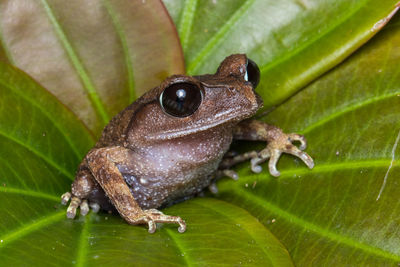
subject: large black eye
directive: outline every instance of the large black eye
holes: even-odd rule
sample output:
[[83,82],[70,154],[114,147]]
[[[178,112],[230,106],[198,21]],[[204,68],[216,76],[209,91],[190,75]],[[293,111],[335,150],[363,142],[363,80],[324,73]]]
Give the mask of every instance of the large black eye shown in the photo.
[[160,103],[165,112],[173,116],[178,117],[185,117],[190,115],[194,113],[198,108],[202,100],[202,94],[201,89],[196,85],[191,83],[183,82],[179,82],[171,85],[164,89],[160,96]]
[[260,71],[257,65],[253,60],[249,59],[248,60],[246,69],[246,73],[244,79],[252,84],[253,88],[255,89],[259,83],[260,79]]

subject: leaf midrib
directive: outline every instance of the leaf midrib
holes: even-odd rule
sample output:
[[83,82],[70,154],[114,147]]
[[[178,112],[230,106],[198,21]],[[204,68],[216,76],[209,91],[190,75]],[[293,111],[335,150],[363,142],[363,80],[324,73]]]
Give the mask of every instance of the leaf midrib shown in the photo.
[[18,139],[17,139],[10,135],[0,130],[0,136],[2,136],[11,141],[25,148],[29,151],[41,158],[51,166],[55,168],[55,169],[59,171],[70,180],[73,179],[70,177],[73,177],[73,173],[70,172],[66,169],[54,161],[51,158],[32,147]]
[[185,254],[182,258],[185,264],[184,266],[195,266],[191,263],[193,262],[188,255],[189,254],[184,252],[187,252],[184,248],[183,244],[178,240],[180,239],[175,238],[175,234],[177,234],[171,231],[173,230],[169,229],[166,229],[166,231],[168,234],[170,238],[175,244],[178,249],[181,253],[185,253]]
[[187,71],[189,74],[193,74],[202,63],[204,58],[207,58],[210,53],[217,47],[217,44],[223,40],[225,35],[231,31],[235,27],[231,27],[235,24],[243,17],[242,15],[247,12],[250,7],[251,7],[255,0],[246,0],[242,6],[236,10],[233,14],[220,29],[220,30],[216,32],[196,55],[195,55],[193,60],[188,64]]
[[[68,131],[63,131],[62,127],[59,123],[60,120],[57,120],[50,115],[43,107],[43,106],[34,101],[31,100],[33,99],[26,96],[26,95],[22,93],[22,90],[18,90],[11,85],[7,83],[4,82],[4,80],[0,79],[0,84],[7,88],[12,92],[16,93],[18,95],[23,99],[29,103],[43,114],[47,118],[49,119],[58,131],[64,138],[70,146],[77,157],[79,160],[82,156],[75,144],[66,133]],[[89,135],[92,140],[93,140],[93,136]]]
[[[224,36],[234,27],[230,27],[230,25],[236,23],[241,17],[236,14],[242,13],[242,7],[245,11],[243,13],[250,8],[253,2],[255,2],[250,0],[245,2],[244,6],[241,6],[231,17],[223,26],[219,31],[215,33],[203,47],[194,57],[194,58],[188,65],[187,69],[188,73],[193,74],[202,63],[203,59],[208,57],[208,56],[217,46],[218,42],[224,39]],[[294,50],[285,54],[284,56],[275,61],[271,62],[271,63],[260,67],[261,73],[264,73],[270,69],[286,61],[305,49],[310,46],[318,40],[325,36],[336,28],[341,25],[345,22],[361,9],[361,8],[365,6],[368,1],[365,1],[349,12],[343,16],[337,22],[333,23],[331,27],[327,28],[325,31],[304,43],[300,46]]]
[[84,66],[64,32],[61,26],[58,22],[52,10],[46,0],[41,0],[42,4],[51,23],[68,56],[70,59],[72,64],[76,70],[81,81],[85,89],[94,108],[100,116],[101,119],[104,125],[108,122],[110,117],[106,110],[104,105],[101,100],[91,79],[84,67]]
[[380,101],[386,100],[387,98],[394,97],[398,97],[400,91],[395,91],[388,94],[383,94],[376,97],[368,98],[365,100],[359,101],[361,100],[354,101],[354,104],[348,106],[344,108],[340,108],[336,110],[332,113],[326,116],[319,120],[315,121],[309,125],[301,131],[299,132],[302,134],[308,133],[317,128],[327,123],[332,120],[349,112],[359,109],[363,107],[374,103]]
[[111,5],[109,1],[110,0],[102,0],[103,4],[105,7],[111,19],[112,23],[113,26],[116,32],[118,37],[119,37],[122,48],[125,65],[127,73],[128,86],[129,92],[129,103],[133,102],[136,97],[135,90],[134,74],[133,69],[133,65],[130,56],[130,51],[126,36],[122,26],[118,19],[118,17]]
[[23,190],[19,188],[15,188],[7,186],[3,187],[4,186],[0,186],[0,192],[7,193],[22,195],[35,197],[53,201],[58,202],[60,201],[60,198],[50,194],[38,191],[28,190]]
[[321,33],[313,38],[308,40],[298,47],[297,48],[286,53],[282,56],[268,64],[260,66],[260,73],[264,73],[275,67],[280,64],[286,61],[303,51],[308,47],[315,43],[322,38],[327,35],[350,19],[356,13],[364,7],[368,1],[368,0],[360,3],[354,8],[344,14],[342,13],[341,19],[338,20],[329,27],[327,28]]
[[282,218],[292,225],[296,225],[297,227],[305,229],[304,231],[311,231],[324,238],[329,239],[335,242],[343,244],[356,249],[364,251],[369,254],[371,254],[392,260],[396,261],[400,261],[400,256],[396,255],[377,247],[372,246],[358,241],[346,236],[337,234],[327,229],[322,228],[306,220],[300,218],[293,214],[288,212],[273,204],[265,199],[263,199],[258,196],[253,194],[244,188],[242,187],[236,187],[231,190],[237,191],[236,194],[241,195],[246,195],[247,200],[255,203],[260,207],[267,210],[272,213],[273,213]]
[[[212,205],[205,205],[201,203],[197,202],[193,203],[191,204],[193,204],[204,207],[210,209],[224,217],[227,218],[232,221],[237,222],[236,218],[232,217],[229,213],[224,213],[217,209]],[[273,262],[274,262],[271,258],[268,252],[267,247],[265,247],[261,245],[262,246],[259,246],[264,253],[264,254],[268,259],[270,264],[266,265],[269,266],[274,266]],[[251,233],[251,232],[247,230],[247,227],[243,227],[242,229],[257,243],[258,243],[258,238]],[[247,213],[253,217],[255,217],[249,213],[249,212],[237,206],[234,207],[242,209],[243,212]],[[227,202],[224,204],[229,205],[233,205]],[[279,242],[277,239],[276,242]]]
[[[270,176],[272,180],[273,179],[277,179],[281,180],[288,179],[299,179],[303,175],[312,174],[312,175],[324,173],[329,172],[333,172],[339,170],[343,170],[363,168],[383,167],[387,168],[392,160],[390,159],[367,159],[365,160],[357,160],[347,161],[332,163],[322,163],[316,162],[315,167],[311,170],[305,167],[301,166],[295,168],[287,169],[281,171],[281,175],[277,178]],[[243,179],[239,177],[239,181],[245,181],[249,180],[254,181],[254,179],[259,178],[264,179],[267,174],[265,174],[266,170],[262,170],[264,171],[259,174],[252,173],[246,175]]]
[[54,223],[60,220],[65,217],[65,212],[64,210],[49,214],[43,218],[24,225],[22,225],[17,229],[3,236],[0,236],[0,239],[4,241],[0,243],[0,249],[5,246],[14,241],[30,233],[40,229],[52,223]]
[[179,34],[183,51],[186,51],[191,31],[193,22],[195,15],[198,1],[196,0],[188,0],[184,2],[184,6],[180,20],[179,27],[178,26],[179,32]]
[[76,261],[78,267],[85,266],[88,252],[88,242],[89,242],[88,238],[91,221],[90,223],[90,217],[92,213],[91,212],[85,216],[85,220],[83,224],[83,227],[81,231],[78,244],[76,248],[77,252]]

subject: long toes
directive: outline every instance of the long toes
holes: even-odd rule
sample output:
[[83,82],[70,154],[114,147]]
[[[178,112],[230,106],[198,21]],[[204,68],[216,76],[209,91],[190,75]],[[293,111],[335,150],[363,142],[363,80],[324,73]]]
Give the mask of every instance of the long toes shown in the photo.
[[74,217],[75,219],[77,209],[79,206],[81,202],[81,200],[80,199],[76,197],[72,197],[71,202],[67,210],[67,218],[73,219]]
[[99,212],[100,208],[100,205],[96,203],[92,202],[94,203],[90,203],[89,205],[92,210],[92,212],[96,213]]
[[146,223],[148,223],[148,232],[150,233],[154,233],[156,230],[156,223],[152,220],[150,220]]
[[87,215],[89,211],[89,207],[88,202],[87,200],[83,200],[81,204],[80,205],[80,213],[82,216],[86,216]]
[[72,194],[69,192],[64,193],[61,197],[61,203],[62,205],[66,205],[69,201],[71,198]]
[[270,159],[268,165],[270,174],[276,177],[280,176],[280,172],[277,170],[276,165],[282,152],[280,150],[274,149],[271,154],[270,157]]
[[299,158],[306,164],[308,168],[312,169],[314,166],[314,162],[312,158],[305,152],[302,151],[298,148],[294,146],[292,146],[289,148],[284,150],[284,152],[295,156]]
[[145,211],[154,215],[162,215],[166,216],[164,213],[156,209],[149,209]]
[[258,157],[256,158],[252,158],[250,162],[251,166],[251,168],[252,172],[256,173],[260,173],[262,171],[262,167],[258,164],[260,164],[266,160],[262,158],[258,158]]
[[270,159],[270,149],[268,146],[267,148],[262,150],[258,153],[254,155],[252,155],[250,162],[251,166],[251,170],[255,173],[260,173],[262,170],[262,166],[261,168],[260,164],[265,162],[269,157]]
[[238,180],[239,176],[235,171],[228,169],[226,169],[222,171],[225,176],[229,177],[234,180]]
[[145,213],[145,221],[147,222],[149,229],[148,228],[149,233],[154,233],[156,229],[156,223],[175,223],[179,224],[179,226],[178,231],[181,233],[185,232],[186,228],[186,224],[184,220],[183,220],[179,217],[166,215],[161,212],[157,210],[156,211],[152,210],[146,210]]
[[294,141],[299,141],[300,143],[299,149],[301,150],[305,150],[307,146],[307,141],[305,137],[303,135],[292,133],[293,134],[288,134],[289,139],[291,142]]
[[186,224],[184,220],[183,220],[179,217],[178,223],[179,225],[178,232],[181,233],[185,232],[186,230]]

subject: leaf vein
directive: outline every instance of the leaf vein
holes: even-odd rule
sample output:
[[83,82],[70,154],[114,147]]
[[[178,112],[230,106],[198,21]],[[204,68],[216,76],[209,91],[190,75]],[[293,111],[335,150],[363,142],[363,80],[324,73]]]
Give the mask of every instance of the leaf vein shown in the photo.
[[23,225],[17,229],[3,236],[0,236],[0,240],[4,240],[0,244],[0,249],[21,237],[40,229],[48,225],[58,221],[63,218],[64,218],[65,214],[65,210],[61,211],[60,211],[53,214],[49,214],[43,218],[39,220],[36,220],[27,224]]
[[318,35],[304,43],[300,46],[284,55],[277,60],[272,62],[272,63],[262,66],[260,66],[260,72],[263,73],[284,62],[298,54],[317,41],[321,39],[328,34],[348,20],[363,7],[365,6],[367,1],[363,1],[365,2],[359,2],[359,5],[355,8],[346,14],[343,14],[343,17],[319,35]]
[[[205,205],[201,203],[197,202],[195,204],[200,206],[205,207],[212,210],[225,217],[235,222],[238,222],[237,218],[230,216],[230,214],[224,213],[214,207],[216,206],[210,205]],[[274,266],[273,261],[271,258],[270,254],[268,252],[270,251],[264,246],[260,246],[260,247],[269,261],[268,264],[265,261],[266,266]],[[241,228],[251,237],[252,237],[255,242],[258,243],[258,238],[252,233],[246,229],[246,227]],[[255,217],[247,211],[241,208],[243,212],[244,212],[248,214],[253,217]],[[235,208],[240,208],[236,206]],[[227,205],[231,205],[233,204],[229,204]]]
[[191,32],[192,26],[196,11],[198,1],[196,0],[187,0],[189,1],[185,1],[184,6],[180,20],[179,27],[179,34],[182,46],[183,51],[186,51],[189,39]]
[[88,236],[90,223],[90,219],[91,213],[89,213],[89,214],[85,216],[85,221],[83,225],[83,228],[80,235],[79,242],[76,249],[77,249],[77,256],[76,260],[77,266],[86,266],[86,260],[88,252]]
[[37,191],[27,190],[23,190],[18,188],[14,188],[7,186],[5,187],[0,187],[0,192],[5,193],[17,194],[29,196],[46,199],[58,202],[60,201],[60,198],[53,195],[48,194],[43,192]]
[[381,101],[391,97],[398,97],[399,92],[396,91],[388,94],[383,94],[379,96],[370,98],[362,101],[357,101],[352,105],[350,105],[344,108],[341,108],[326,116],[321,119],[314,122],[309,125],[304,129],[300,132],[303,134],[310,132],[316,128],[321,126],[338,117],[343,115],[347,113],[358,109],[378,101]]
[[109,121],[109,115],[106,110],[100,98],[92,81],[84,67],[84,66],[64,32],[61,26],[57,20],[47,1],[48,0],[41,0],[42,3],[51,23],[54,28],[56,33],[60,40],[73,65],[77,71],[86,91],[87,91],[89,98],[95,109],[98,113],[104,124]]
[[268,201],[259,197],[240,187],[235,187],[236,190],[240,191],[239,194],[246,195],[248,200],[255,202],[260,206],[279,216],[283,219],[305,230],[313,232],[319,236],[346,245],[350,247],[370,253],[381,257],[390,259],[396,261],[400,261],[400,256],[391,253],[380,248],[376,247],[366,244],[347,236],[337,234],[327,229],[322,228],[310,222],[284,210]]
[[124,56],[124,60],[127,73],[128,84],[129,92],[129,103],[133,102],[136,97],[135,90],[135,86],[133,66],[130,56],[130,51],[129,46],[127,40],[125,36],[125,33],[116,13],[115,12],[110,3],[109,0],[104,0],[102,1],[111,19],[112,23],[112,24],[120,40]]
[[[9,84],[8,83],[4,83],[4,80],[0,79],[0,84],[7,88],[11,91],[17,94],[23,99],[35,107],[50,120],[55,127],[65,139],[72,149],[77,157],[78,159],[82,156],[75,145],[67,134],[60,128],[62,128],[58,122],[58,120],[55,120],[42,106],[37,103],[33,101],[24,94],[23,94],[21,90],[17,90]],[[92,138],[91,134],[90,137]]]
[[217,47],[220,42],[224,40],[224,37],[235,27],[233,27],[243,16],[243,14],[247,12],[254,2],[254,0],[247,0],[231,17],[221,28],[217,33],[212,36],[202,49],[194,58],[188,65],[187,72],[192,75],[197,69],[204,59],[207,58],[210,53]]
[[68,171],[57,163],[47,156],[43,154],[34,148],[23,142],[11,136],[0,130],[0,135],[1,135],[19,145],[25,148],[30,151],[34,154],[41,158],[50,165],[59,171],[69,179],[71,180],[71,178],[73,175],[72,173]]

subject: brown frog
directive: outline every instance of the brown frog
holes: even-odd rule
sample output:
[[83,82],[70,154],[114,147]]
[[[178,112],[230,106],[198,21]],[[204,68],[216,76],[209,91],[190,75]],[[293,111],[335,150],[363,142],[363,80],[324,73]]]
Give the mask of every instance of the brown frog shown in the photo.
[[[237,174],[228,168],[238,163],[250,159],[252,171],[261,172],[259,164],[269,159],[269,171],[274,176],[280,176],[275,166],[282,152],[299,157],[311,169],[314,165],[312,158],[303,151],[306,147],[306,141],[303,136],[296,134],[284,134],[280,128],[258,121],[249,119],[262,105],[262,100],[254,91],[259,82],[260,74],[257,65],[243,54],[236,54],[228,57],[222,62],[214,75],[189,76],[175,75],[168,78],[159,86],[149,91],[114,117],[105,128],[100,139],[85,157],[79,167],[70,192],[62,194],[62,203],[66,204],[71,200],[67,213],[67,218],[75,218],[78,206],[82,215],[87,215],[90,206],[95,213],[101,208],[109,211],[115,208],[129,224],[148,224],[150,234],[156,230],[156,223],[177,223],[179,232],[186,231],[186,224],[180,217],[166,215],[156,209],[194,196],[207,187],[212,186],[216,178],[224,175],[237,179]],[[227,152],[233,139],[267,141],[266,148],[259,152],[253,151],[238,156]],[[300,141],[299,149],[291,141]]]

